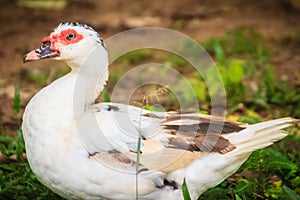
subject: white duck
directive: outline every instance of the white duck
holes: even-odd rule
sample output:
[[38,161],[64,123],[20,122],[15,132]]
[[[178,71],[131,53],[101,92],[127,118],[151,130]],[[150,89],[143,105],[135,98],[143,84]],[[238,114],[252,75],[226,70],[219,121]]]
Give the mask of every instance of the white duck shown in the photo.
[[[94,104],[94,100],[101,92],[108,77],[108,56],[103,42],[97,32],[87,25],[78,23],[62,23],[47,37],[42,40],[43,45],[39,48],[28,53],[24,58],[24,62],[34,60],[53,57],[58,57],[64,60],[72,69],[70,73],[58,79],[37,93],[31,100],[25,110],[22,127],[26,146],[27,157],[33,171],[42,183],[61,196],[68,199],[136,199],[137,195],[139,199],[183,199],[181,186],[185,178],[192,199],[196,199],[199,195],[208,189],[215,186],[235,172],[254,150],[268,146],[287,135],[282,129],[290,126],[295,120],[291,118],[284,118],[265,122],[249,126],[242,124],[198,114],[184,114],[152,112],[128,105],[112,103],[106,103]],[[138,169],[136,169],[136,154],[138,150],[137,138],[140,132],[142,136],[140,160]]]

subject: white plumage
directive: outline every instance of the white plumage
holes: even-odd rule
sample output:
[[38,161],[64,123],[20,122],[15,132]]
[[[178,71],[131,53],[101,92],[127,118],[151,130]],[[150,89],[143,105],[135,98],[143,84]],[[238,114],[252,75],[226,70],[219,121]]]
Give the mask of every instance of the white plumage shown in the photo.
[[[27,105],[23,118],[23,129],[27,155],[30,166],[41,182],[58,194],[68,199],[136,199],[136,153],[138,148],[137,141],[140,132],[142,135],[140,165],[138,169],[138,191],[139,199],[183,199],[181,186],[185,177],[192,198],[195,199],[207,189],[215,186],[236,171],[254,150],[265,147],[288,135],[283,129],[290,126],[295,120],[291,118],[283,118],[248,126],[243,124],[213,118],[209,116],[197,114],[184,114],[152,112],[135,107],[116,103],[102,103],[94,105],[94,101],[101,92],[108,77],[108,61],[106,49],[100,36],[91,28],[86,25],[75,23],[63,23],[54,30],[49,37],[44,38],[42,47],[29,53],[24,57],[24,61],[36,60],[49,57],[61,57],[73,70],[68,74],[50,84],[35,95]],[[221,134],[211,131],[210,126],[221,128]],[[181,129],[182,124],[185,128]]]

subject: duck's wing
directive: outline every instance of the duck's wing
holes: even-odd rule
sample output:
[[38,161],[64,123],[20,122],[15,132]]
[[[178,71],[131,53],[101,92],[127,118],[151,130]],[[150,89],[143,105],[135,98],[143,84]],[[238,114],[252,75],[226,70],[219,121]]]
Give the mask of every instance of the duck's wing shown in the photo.
[[[124,160],[132,165],[136,164],[137,157],[136,154],[138,147],[137,143],[139,134],[142,136],[141,145],[140,163],[143,169],[152,170],[158,170],[168,172],[178,169],[183,168],[187,166],[197,159],[210,153],[218,153],[225,154],[235,149],[235,145],[222,135],[242,131],[247,125],[238,123],[206,115],[196,114],[183,114],[163,112],[154,112],[135,107],[122,104],[112,103],[101,103],[95,105],[95,112],[97,113],[99,124],[102,128],[106,139],[111,145],[110,149],[103,151],[99,151],[101,159],[111,159],[111,163],[120,162],[120,166],[124,166]],[[128,159],[117,159],[116,152],[120,153]]]
[[[137,171],[140,177],[145,177],[145,181],[150,181],[151,184],[140,184],[147,185],[147,192],[144,193],[150,195],[151,191],[157,191],[158,197],[174,198],[183,195],[176,192],[181,192],[180,187],[184,179],[187,181],[191,197],[195,199],[203,192],[209,188],[214,187],[237,170],[254,150],[268,146],[286,136],[288,134],[283,129],[291,126],[300,121],[290,118],[283,118],[260,123],[252,125],[247,125],[205,115],[197,114],[159,113],[143,110],[129,106],[113,104],[101,104],[99,108],[101,113],[110,112],[123,113],[132,108],[130,114],[135,113],[131,118],[136,120],[138,129],[126,127],[126,130],[135,130],[142,135],[141,153],[138,160],[136,151],[130,149],[130,139],[119,137],[119,142],[123,143],[127,147],[127,151],[105,151],[97,153],[94,156],[102,162],[114,167],[119,170],[136,173],[136,169],[137,163],[139,163]],[[149,122],[147,126],[143,126],[142,122]],[[131,141],[137,141],[136,138]]]

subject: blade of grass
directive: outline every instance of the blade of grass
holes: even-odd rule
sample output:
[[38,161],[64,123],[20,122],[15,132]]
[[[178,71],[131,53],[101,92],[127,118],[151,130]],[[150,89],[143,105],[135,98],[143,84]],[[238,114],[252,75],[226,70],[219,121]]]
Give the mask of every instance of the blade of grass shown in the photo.
[[138,172],[140,160],[141,146],[141,120],[143,119],[141,119],[143,115],[142,116],[143,109],[141,109],[139,121],[139,125],[138,129],[139,127],[138,136],[137,146],[136,165],[136,200],[138,200]]
[[103,91],[104,102],[111,102],[111,101],[108,90],[106,89],[108,88],[104,88]]
[[283,190],[284,190],[286,194],[286,198],[292,200],[299,200],[300,198],[300,197],[296,192],[285,185],[283,185]]
[[191,200],[191,199],[188,189],[185,178],[184,179],[182,186],[182,191],[184,199],[185,200]]
[[139,135],[141,135],[139,132],[137,151],[136,167],[136,200],[138,200],[138,172],[140,160],[141,144],[141,136]]
[[217,60],[220,65],[225,66],[226,64],[226,60],[224,52],[222,47],[219,41],[217,40],[213,40],[213,46],[216,56]]
[[23,154],[25,147],[23,136],[22,131],[20,128],[17,132],[17,139],[16,148],[17,160],[18,162],[23,161],[24,161],[23,156]]

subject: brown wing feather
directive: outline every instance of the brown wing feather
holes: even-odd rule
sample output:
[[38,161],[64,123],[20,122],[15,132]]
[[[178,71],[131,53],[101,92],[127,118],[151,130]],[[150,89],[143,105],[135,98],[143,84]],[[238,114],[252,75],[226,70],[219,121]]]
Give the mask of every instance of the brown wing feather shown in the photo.
[[238,126],[229,122],[203,122],[198,124],[182,125],[165,125],[166,128],[169,129],[184,131],[195,131],[205,133],[218,133],[225,134],[234,132],[238,132],[244,129],[244,127]]
[[176,135],[172,135],[169,139],[169,143],[168,143],[167,147],[174,148],[184,149],[190,151],[212,152],[216,152],[221,153],[223,154],[231,151],[236,148],[233,144],[229,143],[231,142],[219,134],[206,134],[194,132],[177,132]]
[[[96,153],[90,156],[90,159],[95,159],[103,164],[107,166],[112,167],[119,170],[131,172],[135,172],[136,168],[136,159],[131,159],[124,154],[117,151],[110,151],[108,152]],[[143,171],[147,171],[148,169],[141,164],[139,166],[138,173]]]
[[231,151],[236,148],[231,142],[221,135],[234,132],[238,132],[246,128],[246,125],[241,123],[233,122],[219,118],[214,118],[210,116],[194,114],[185,114],[181,115],[177,114],[174,114],[167,117],[163,123],[165,133],[168,134],[169,142],[165,147],[184,149],[191,151],[214,152],[222,153],[223,154]]
[[[214,118],[210,116],[202,115],[181,115],[175,114],[177,115],[171,115],[167,117],[164,123],[164,125],[167,129],[171,129],[183,131],[194,131],[206,133],[219,133],[223,134],[227,133],[238,132],[246,128],[246,125],[241,123],[231,121],[220,118]],[[195,123],[186,125],[187,124],[172,124],[173,121],[177,121],[180,120],[191,120],[195,121]]]

